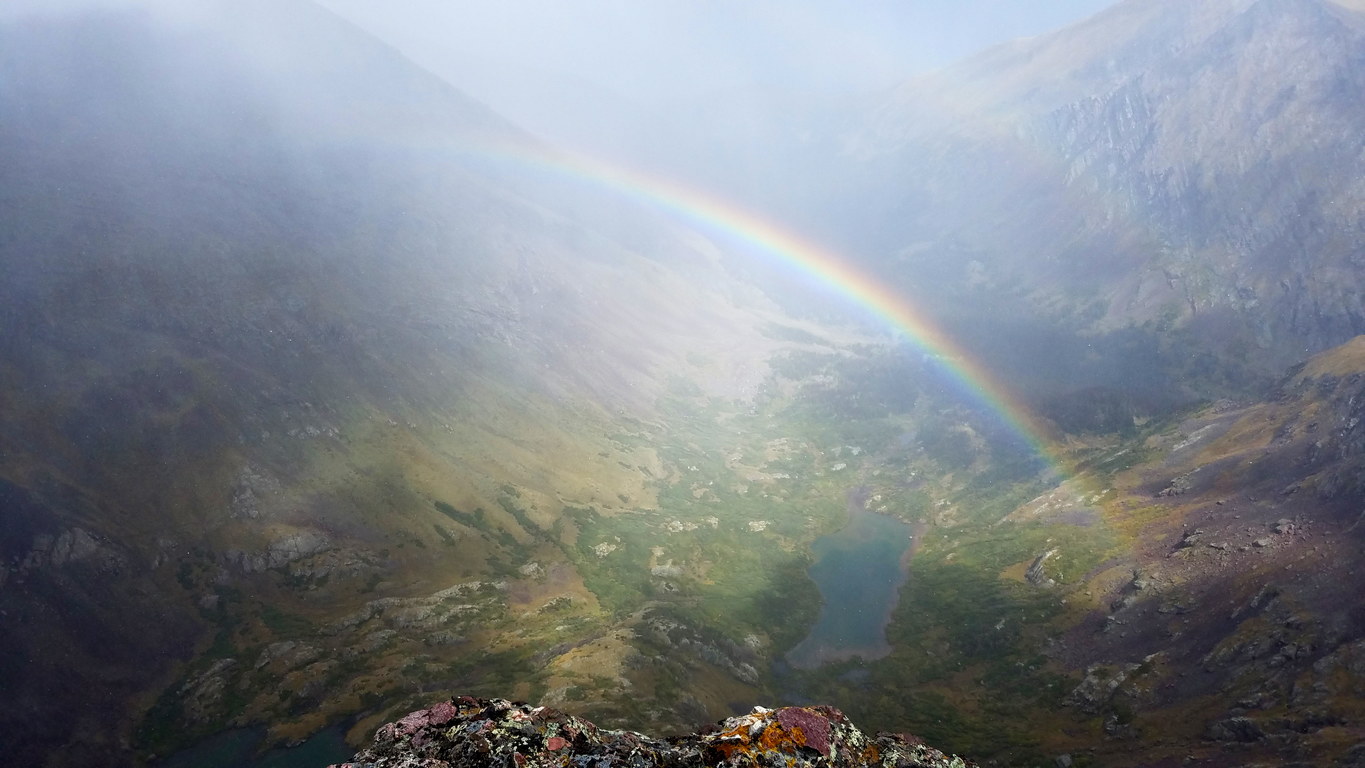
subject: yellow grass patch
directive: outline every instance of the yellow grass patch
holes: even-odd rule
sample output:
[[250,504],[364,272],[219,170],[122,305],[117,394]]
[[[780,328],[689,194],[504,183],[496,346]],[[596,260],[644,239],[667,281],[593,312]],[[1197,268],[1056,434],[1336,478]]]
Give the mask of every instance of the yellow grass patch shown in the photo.
[[1365,335],[1358,336],[1342,345],[1312,358],[1305,367],[1293,380],[1296,385],[1306,380],[1325,376],[1342,377],[1365,370]]

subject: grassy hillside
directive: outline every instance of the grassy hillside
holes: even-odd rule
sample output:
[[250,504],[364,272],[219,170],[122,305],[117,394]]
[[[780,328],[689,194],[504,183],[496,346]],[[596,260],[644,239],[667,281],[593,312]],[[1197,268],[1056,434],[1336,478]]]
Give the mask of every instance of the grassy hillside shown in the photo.
[[[841,707],[872,729],[912,730],[953,751],[1016,765],[1039,765],[1067,752],[1079,766],[1222,759],[1331,761],[1359,737],[1360,545],[1362,355],[1358,341],[1311,360],[1263,396],[1191,405],[1203,392],[1252,390],[1246,370],[1188,353],[1189,316],[1077,337],[1108,314],[1103,302],[1056,300],[964,259],[937,299],[974,308],[951,321],[968,345],[1003,367],[1052,423],[1054,467],[920,351],[829,323],[793,319],[704,235],[612,196],[473,160],[490,141],[539,152],[530,138],[386,49],[307,4],[251,2],[200,17],[125,10],[12,22],[0,29],[0,74],[14,116],[0,130],[0,432],[0,672],[8,684],[0,737],[13,760],[53,766],[144,763],[227,728],[262,724],[282,744],[344,721],[358,743],[380,722],[446,694],[507,696],[554,704],[608,726],[681,730],[757,704],[817,700]],[[856,503],[910,524],[909,577],[888,622],[889,656],[792,671],[783,659],[819,617],[812,544],[842,526]]]

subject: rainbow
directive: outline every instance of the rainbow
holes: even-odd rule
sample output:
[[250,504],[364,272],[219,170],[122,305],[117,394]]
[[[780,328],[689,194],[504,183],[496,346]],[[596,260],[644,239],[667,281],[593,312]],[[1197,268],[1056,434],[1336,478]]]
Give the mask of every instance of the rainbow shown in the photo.
[[1060,470],[1064,462],[1049,448],[1048,430],[1015,395],[968,355],[952,339],[902,297],[829,250],[739,206],[672,181],[630,170],[587,156],[521,143],[498,142],[471,149],[470,155],[484,160],[509,162],[537,173],[550,173],[573,182],[604,189],[670,215],[704,231],[712,231],[777,258],[797,272],[824,285],[870,312],[936,361],[965,394],[990,411],[1054,469]]

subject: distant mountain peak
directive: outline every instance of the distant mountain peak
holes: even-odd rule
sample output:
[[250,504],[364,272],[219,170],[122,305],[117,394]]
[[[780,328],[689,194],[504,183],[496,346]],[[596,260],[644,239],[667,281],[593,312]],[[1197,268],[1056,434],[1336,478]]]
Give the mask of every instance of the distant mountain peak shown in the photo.
[[[916,269],[950,273],[956,257],[1001,275],[996,284],[1036,286],[1035,302],[1068,309],[1074,323],[1079,306],[1105,307],[1095,332],[1160,323],[1202,328],[1223,347],[1234,327],[1247,328],[1244,343],[1279,350],[1266,358],[1267,374],[1309,351],[1323,349],[1365,330],[1358,259],[1359,201],[1365,197],[1365,14],[1328,0],[1130,0],[1053,34],[992,49],[936,75],[908,82],[846,138],[847,153],[867,164],[888,210],[860,227],[881,237],[873,247],[894,261],[896,252],[924,254],[912,261]],[[973,277],[974,289],[958,295],[954,306],[965,306],[985,282]],[[901,230],[900,244],[887,236]]]

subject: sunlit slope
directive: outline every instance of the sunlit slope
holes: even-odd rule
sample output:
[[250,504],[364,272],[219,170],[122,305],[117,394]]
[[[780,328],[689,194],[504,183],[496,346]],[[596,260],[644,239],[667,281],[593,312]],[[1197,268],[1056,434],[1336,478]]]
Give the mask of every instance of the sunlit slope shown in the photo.
[[[5,120],[0,123],[0,487],[3,493],[5,703],[0,712],[7,754],[61,766],[130,759],[133,730],[159,696],[135,743],[153,751],[233,723],[272,721],[292,737],[427,684],[527,696],[620,669],[620,653],[579,649],[597,636],[609,644],[617,617],[563,552],[565,507],[599,518],[656,508],[662,416],[656,404],[674,387],[728,404],[752,399],[776,349],[829,343],[785,324],[757,290],[732,285],[708,243],[649,214],[478,162],[483,146],[528,142],[504,121],[329,16],[300,3],[234,3],[226,12],[201,8],[165,17],[134,10],[20,21],[0,31]],[[721,675],[697,717],[746,685]],[[539,668],[549,681],[533,690],[523,678]]]
[[1129,434],[1075,440],[1069,447],[1075,475],[1060,486],[1031,495],[1027,484],[975,483],[953,487],[925,485],[931,504],[912,505],[902,472],[876,481],[876,491],[897,514],[927,522],[888,635],[895,651],[877,663],[830,668],[807,676],[810,694],[981,757],[995,755],[1007,764],[1030,765],[1065,753],[1094,765],[1222,764],[1230,753],[1243,763],[1348,764],[1362,735],[1359,678],[1365,630],[1360,608],[1365,442],[1361,440],[1365,336],[1315,357],[1288,375],[1263,399],[1214,403],[1136,426]]
[[1076,624],[1057,640],[1051,655],[1073,669],[1085,671],[1085,681],[1068,696],[1071,706],[1100,725],[1106,742],[1137,741],[1154,747],[1141,758],[1112,756],[1112,764],[1150,764],[1158,755],[1174,757],[1187,744],[1206,760],[1229,748],[1267,759],[1303,759],[1325,765],[1360,738],[1359,690],[1350,670],[1358,668],[1365,627],[1360,612],[1362,538],[1359,524],[1365,462],[1359,431],[1362,373],[1361,338],[1311,359],[1306,366],[1283,380],[1265,401],[1247,404],[1217,403],[1130,446],[1137,456],[1132,468],[1111,474],[1101,515],[1129,542],[1126,553],[1089,572],[1070,593]]
[[[1020,382],[1045,394],[1094,385],[1139,392],[1221,388],[1231,391],[1364,331],[1359,253],[1365,108],[1358,96],[1365,81],[1365,16],[1327,0],[1205,0],[1190,2],[1132,0],[1058,32],[1005,45],[904,85],[846,134],[846,157],[861,165],[866,194],[841,196],[850,239],[890,276],[938,307],[986,357],[1019,371]],[[1033,323],[1010,323],[1018,332],[996,333],[1001,317],[1035,317]],[[1032,366],[1040,358],[1061,365]]]

